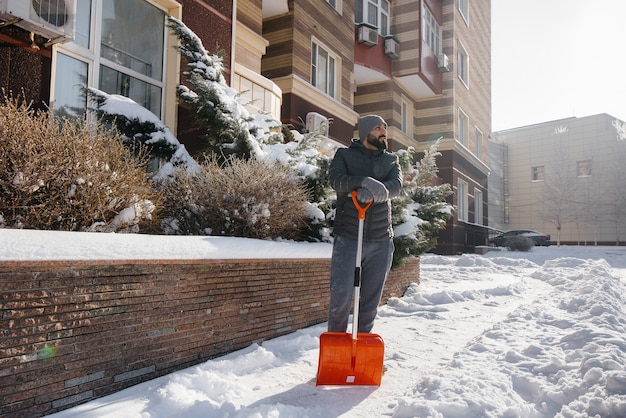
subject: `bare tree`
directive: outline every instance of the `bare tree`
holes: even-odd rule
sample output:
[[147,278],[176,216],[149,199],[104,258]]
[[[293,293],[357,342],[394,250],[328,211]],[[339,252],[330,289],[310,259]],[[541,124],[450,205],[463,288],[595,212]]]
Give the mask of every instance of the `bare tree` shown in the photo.
[[542,218],[555,226],[557,231],[557,245],[560,245],[561,237],[561,233],[563,226],[576,221],[575,198],[577,193],[574,162],[569,156],[567,143],[568,137],[567,127],[561,126],[555,129],[553,135],[555,139],[551,152],[548,153],[549,157],[545,169],[545,176],[543,193],[544,201]]

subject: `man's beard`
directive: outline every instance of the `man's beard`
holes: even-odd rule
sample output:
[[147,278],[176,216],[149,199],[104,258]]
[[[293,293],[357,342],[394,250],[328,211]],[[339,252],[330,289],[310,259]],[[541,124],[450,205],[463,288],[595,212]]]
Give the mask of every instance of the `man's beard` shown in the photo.
[[367,142],[375,147],[380,150],[386,150],[388,146],[387,141],[386,135],[382,135],[377,137],[373,135],[369,134],[366,138]]

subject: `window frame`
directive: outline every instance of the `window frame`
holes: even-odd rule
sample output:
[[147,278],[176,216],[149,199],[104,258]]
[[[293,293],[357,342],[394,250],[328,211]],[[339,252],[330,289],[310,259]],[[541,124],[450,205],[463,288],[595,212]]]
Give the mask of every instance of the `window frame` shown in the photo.
[[[333,53],[322,43],[315,39],[313,39],[311,45],[311,58],[310,75],[311,85],[325,94],[334,99],[338,99],[338,90],[337,86],[338,70],[340,67],[340,59],[338,55]],[[324,72],[325,78],[324,86],[320,87],[319,66],[320,50],[326,54],[327,59]]]
[[469,25],[469,1],[471,0],[457,0],[457,7],[459,11],[459,12],[466,24],[467,25]]
[[422,42],[427,44],[433,52],[436,58],[441,52],[441,44],[442,32],[441,25],[438,23],[424,1],[422,4]]
[[469,89],[469,55],[462,42],[459,39],[457,42],[457,76],[460,81],[464,84],[467,89]]
[[482,144],[483,146],[484,135],[482,131],[477,127],[479,126],[475,126],[474,145],[474,153],[477,157],[481,158],[482,157],[483,149]]
[[458,108],[457,123],[458,141],[466,147],[468,147],[469,139],[469,116],[463,111],[461,107]]
[[[390,29],[391,7],[389,0],[355,0],[355,25],[366,24],[377,28],[378,33],[384,37],[390,35]],[[376,16],[371,16],[372,13]]]
[[[160,73],[160,78],[155,78],[141,73],[141,72],[114,62],[102,56],[101,51],[103,4],[103,0],[89,0],[89,29],[87,45],[82,45],[76,42],[70,42],[58,45],[53,51],[52,64],[53,74],[51,86],[51,100],[54,104],[56,97],[56,90],[62,88],[61,80],[57,78],[57,66],[59,53],[87,64],[87,72],[86,76],[87,86],[101,89],[101,72],[103,67],[116,72],[124,77],[129,77],[145,84],[146,88],[158,88],[160,97],[157,103],[153,103],[152,109],[159,110],[155,114],[162,120],[166,120],[166,103],[167,95],[166,86],[170,83],[177,83],[176,75],[167,71],[170,58],[171,45],[166,22],[163,19],[163,46]],[[170,14],[167,6],[170,1],[137,0],[148,5],[154,7],[164,14],[164,18]],[[81,0],[81,4],[85,5],[87,1]]]
[[481,225],[483,225],[483,191],[477,188],[474,188],[474,223]]
[[542,166],[532,166],[531,169],[531,182],[541,182],[545,181],[545,166],[541,165]]
[[412,102],[406,97],[402,96],[400,105],[401,109],[401,116],[400,120],[401,124],[401,131],[408,136],[412,138],[413,132],[413,109]]
[[343,0],[326,0],[327,3],[334,9],[339,13],[342,14]]
[[467,222],[469,214],[468,213],[468,206],[469,202],[468,191],[468,183],[460,178],[457,181],[457,219],[460,221]]
[[[585,160],[581,160],[577,161],[577,177],[582,178],[587,177],[591,177],[592,175],[592,161],[591,159],[587,159]],[[585,170],[584,172],[582,171]]]

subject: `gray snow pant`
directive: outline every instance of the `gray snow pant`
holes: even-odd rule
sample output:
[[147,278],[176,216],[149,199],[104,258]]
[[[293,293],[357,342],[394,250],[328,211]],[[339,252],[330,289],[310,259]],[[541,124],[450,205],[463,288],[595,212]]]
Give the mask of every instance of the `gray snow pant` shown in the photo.
[[[330,302],[328,328],[328,332],[346,332],[353,298],[356,258],[357,240],[349,239],[342,236],[336,236],[334,240],[331,264],[330,281]],[[384,241],[363,242],[362,255],[360,300],[358,332],[369,333],[373,327],[384,284],[391,266],[394,248],[392,239]]]

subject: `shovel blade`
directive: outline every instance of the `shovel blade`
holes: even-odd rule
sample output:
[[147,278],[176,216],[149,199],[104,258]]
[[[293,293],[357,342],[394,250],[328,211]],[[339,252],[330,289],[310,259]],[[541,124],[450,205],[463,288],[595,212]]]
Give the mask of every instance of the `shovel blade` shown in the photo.
[[318,369],[316,385],[359,385],[380,386],[383,371],[384,349],[384,343],[380,335],[367,333],[358,333],[356,341],[352,338],[352,334],[339,332],[325,332],[320,335],[320,347]]

